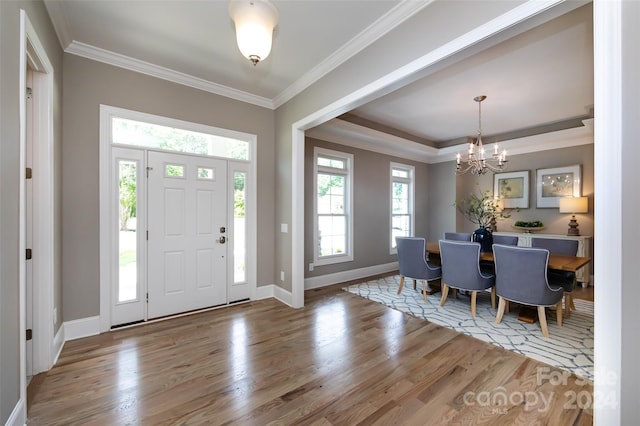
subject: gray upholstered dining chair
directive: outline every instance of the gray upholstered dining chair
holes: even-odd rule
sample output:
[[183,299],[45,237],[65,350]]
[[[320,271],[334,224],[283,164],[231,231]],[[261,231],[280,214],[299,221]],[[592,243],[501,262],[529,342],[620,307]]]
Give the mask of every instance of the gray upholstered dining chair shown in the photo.
[[426,242],[424,238],[416,237],[396,237],[396,242],[400,276],[401,276],[400,283],[397,294],[401,293],[404,284],[405,278],[414,279],[414,289],[416,285],[416,280],[422,280],[422,291],[425,302],[427,301],[426,282],[436,280],[441,277],[441,270],[440,266],[430,264],[426,258]]
[[443,236],[444,240],[467,241],[471,241],[471,237],[472,235],[471,233],[455,232],[444,232]]
[[513,246],[517,246],[518,244],[518,237],[516,236],[499,235],[493,234],[493,244],[509,245]]
[[493,249],[496,273],[495,280],[496,295],[500,298],[495,323],[500,323],[504,314],[506,302],[509,301],[531,306],[537,306],[538,316],[543,335],[549,337],[545,311],[546,307],[556,306],[556,316],[558,325],[562,327],[562,300],[564,289],[559,283],[550,280],[547,274],[549,251],[545,249],[519,247],[494,244]]
[[[498,244],[514,246],[518,246],[518,237],[516,236],[497,235],[493,234],[492,239],[492,244]],[[494,263],[489,261],[480,261],[481,266],[487,273],[495,274],[495,270]]]
[[[531,247],[547,249],[552,254],[570,256],[576,256],[578,248],[578,240],[573,240],[557,239],[538,237],[532,237],[531,242]],[[575,310],[575,306],[573,302],[573,291],[576,285],[576,276],[574,271],[566,271],[550,270],[549,275],[553,281],[561,283],[565,292],[565,313],[565,317],[569,318],[570,314],[570,310]]]
[[445,304],[448,294],[449,288],[461,290],[466,290],[471,292],[471,313],[474,318],[476,315],[476,306],[477,292],[491,289],[491,304],[493,309],[495,309],[495,287],[494,289],[495,276],[489,272],[482,270],[480,263],[480,253],[481,245],[475,242],[439,240],[442,273],[441,284],[442,297],[441,295],[440,307]]

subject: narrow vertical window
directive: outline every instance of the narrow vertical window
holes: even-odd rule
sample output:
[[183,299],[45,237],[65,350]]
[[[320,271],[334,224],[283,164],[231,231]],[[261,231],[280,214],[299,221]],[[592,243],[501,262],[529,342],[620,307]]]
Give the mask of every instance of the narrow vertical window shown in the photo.
[[315,216],[314,241],[316,242],[314,262],[319,265],[349,261],[353,260],[352,239],[352,190],[353,156],[345,153],[316,148],[314,152],[315,166],[314,180],[315,192]]
[[118,302],[125,302],[138,299],[137,288],[137,275],[137,212],[138,202],[137,198],[138,182],[138,165],[136,161],[126,160],[119,160],[118,164],[119,176],[118,182],[119,186],[119,228],[118,237],[119,256],[118,293]]
[[234,174],[234,243],[234,283],[241,283],[246,282],[246,191],[246,184],[247,176],[246,172],[240,172],[236,171]]
[[392,254],[397,252],[395,238],[399,236],[412,236],[414,231],[414,167],[412,166],[395,163],[391,163],[391,171],[390,175],[391,185],[391,213],[390,222],[391,226],[390,233],[391,238],[390,247]]

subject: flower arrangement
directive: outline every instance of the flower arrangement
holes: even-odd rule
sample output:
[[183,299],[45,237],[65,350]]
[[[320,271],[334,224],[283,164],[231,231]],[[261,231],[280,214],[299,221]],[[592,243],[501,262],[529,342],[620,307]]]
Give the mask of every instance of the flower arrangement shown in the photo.
[[479,188],[478,192],[471,193],[467,198],[458,201],[454,204],[460,213],[464,215],[468,220],[482,228],[490,225],[492,221],[498,218],[507,218],[511,216],[504,210],[500,207],[499,199],[494,198],[489,190],[482,191]]

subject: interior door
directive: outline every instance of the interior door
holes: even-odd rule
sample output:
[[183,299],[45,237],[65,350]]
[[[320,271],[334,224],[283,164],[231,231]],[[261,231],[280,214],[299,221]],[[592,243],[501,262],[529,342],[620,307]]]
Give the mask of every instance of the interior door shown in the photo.
[[148,318],[155,318],[227,303],[227,161],[180,154],[149,151],[148,156],[148,266]]

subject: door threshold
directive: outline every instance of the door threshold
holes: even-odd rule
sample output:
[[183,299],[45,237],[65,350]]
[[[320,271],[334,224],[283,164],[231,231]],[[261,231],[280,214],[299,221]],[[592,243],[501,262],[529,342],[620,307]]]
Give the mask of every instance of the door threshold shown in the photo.
[[110,331],[114,331],[126,329],[148,324],[150,324],[197,314],[216,310],[227,307],[234,306],[251,302],[250,298],[236,301],[225,304],[179,313],[155,318],[127,323],[119,325],[111,326]]

